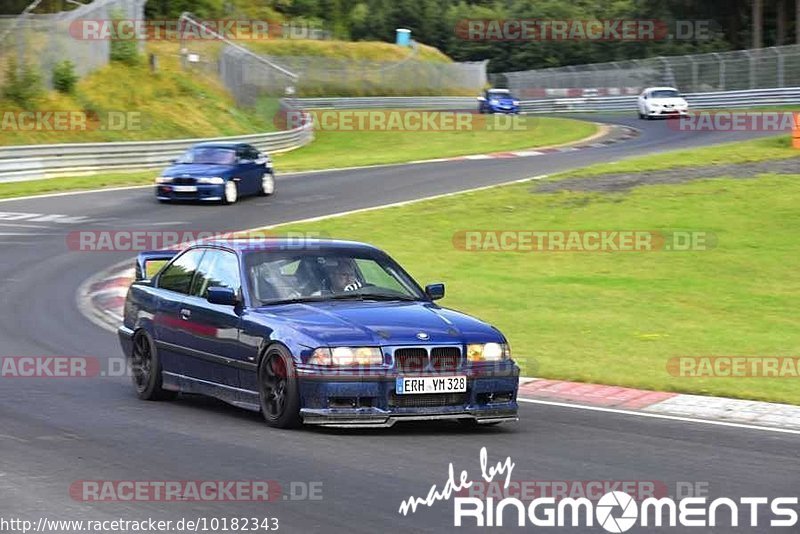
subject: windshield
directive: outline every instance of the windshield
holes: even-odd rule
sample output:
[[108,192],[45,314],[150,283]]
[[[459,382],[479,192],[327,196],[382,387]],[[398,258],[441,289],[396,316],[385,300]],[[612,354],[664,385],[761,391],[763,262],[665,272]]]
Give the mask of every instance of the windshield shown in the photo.
[[680,96],[679,92],[674,90],[658,90],[651,93],[651,98],[679,98]]
[[307,302],[348,299],[361,300],[422,300],[426,298],[415,282],[394,262],[385,255],[362,251],[328,250],[305,250],[294,252],[255,251],[247,253],[245,263],[250,292],[256,306],[292,302]]
[[512,94],[506,91],[490,91],[487,96],[491,99],[514,99],[513,95]]
[[236,154],[235,150],[231,148],[209,147],[200,147],[189,149],[178,161],[178,163],[191,164],[204,164],[231,165],[235,163],[236,159]]

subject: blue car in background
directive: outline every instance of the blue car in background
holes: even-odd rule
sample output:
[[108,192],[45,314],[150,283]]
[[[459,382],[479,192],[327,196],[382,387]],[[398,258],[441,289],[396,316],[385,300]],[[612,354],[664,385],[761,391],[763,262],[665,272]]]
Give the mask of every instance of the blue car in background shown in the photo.
[[478,97],[478,109],[479,113],[483,114],[487,113],[491,114],[495,113],[516,114],[520,112],[519,101],[512,95],[508,89],[487,89],[482,96]]
[[[182,252],[158,251],[141,253],[137,261],[136,278],[126,298],[124,321],[118,332],[123,350],[130,362],[136,394],[143,400],[174,399],[178,391],[212,396],[239,407],[261,412],[269,425],[286,429],[303,423],[323,426],[388,427],[401,420],[456,420],[471,425],[517,421],[519,369],[511,358],[508,342],[498,329],[471,316],[438,306],[434,301],[444,296],[444,284],[432,284],[422,289],[401,266],[379,249],[362,243],[330,240],[299,241],[282,239],[211,241],[197,244]],[[169,260],[152,279],[146,279],[148,262]]]
[[171,166],[164,170],[156,180],[156,198],[161,202],[168,202],[178,200],[194,200],[227,204],[235,204],[241,195],[272,195],[275,189],[275,181],[273,165],[270,157],[249,144],[241,143],[202,143],[193,146]]

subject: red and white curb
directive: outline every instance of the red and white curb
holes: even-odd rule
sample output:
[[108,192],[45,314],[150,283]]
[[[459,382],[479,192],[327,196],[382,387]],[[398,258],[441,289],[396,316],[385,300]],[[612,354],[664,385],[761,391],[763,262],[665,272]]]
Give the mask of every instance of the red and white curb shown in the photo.
[[639,135],[639,131],[635,128],[616,125],[611,125],[607,130],[588,139],[567,145],[543,148],[497,152],[491,153],[412,161],[410,164],[449,162],[455,161],[503,159],[533,157],[556,153],[572,152],[581,150],[601,148],[629,140]]
[[[688,422],[711,424],[794,434],[800,434],[800,406],[796,406],[764,402],[643,390],[623,387],[533,378],[522,378],[519,391],[519,402],[563,406],[622,414],[644,416]],[[129,287],[134,279],[134,268],[127,262],[97,275],[84,283],[79,291],[79,303],[84,314],[97,325],[114,332],[122,322],[125,298]]]
[[521,380],[519,395],[520,401],[561,406],[573,406],[578,408],[675,420],[685,422],[693,422],[793,434],[800,434],[800,406],[746,400],[652,391],[613,386],[541,379],[526,379]]

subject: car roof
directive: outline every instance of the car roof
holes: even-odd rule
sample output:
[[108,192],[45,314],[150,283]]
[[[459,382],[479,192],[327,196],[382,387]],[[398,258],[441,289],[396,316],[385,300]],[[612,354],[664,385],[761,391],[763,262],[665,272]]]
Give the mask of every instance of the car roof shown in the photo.
[[192,148],[225,148],[232,149],[252,146],[246,143],[238,142],[204,142],[192,145]]
[[645,90],[645,91],[649,92],[656,91],[674,91],[679,92],[677,88],[671,87],[650,87]]
[[257,250],[287,250],[291,251],[310,250],[329,251],[334,250],[350,250],[373,251],[382,252],[377,247],[361,242],[344,240],[307,238],[297,237],[288,238],[284,237],[251,237],[249,238],[211,239],[197,244],[194,246],[215,246],[241,252],[245,252]]
[[490,92],[495,92],[506,93],[510,93],[510,91],[509,89],[497,88],[492,88],[487,90]]

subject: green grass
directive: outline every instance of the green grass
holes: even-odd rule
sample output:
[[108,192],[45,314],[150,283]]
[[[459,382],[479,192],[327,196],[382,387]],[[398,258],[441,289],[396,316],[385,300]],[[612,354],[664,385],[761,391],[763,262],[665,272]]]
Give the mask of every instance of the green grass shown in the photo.
[[674,168],[721,164],[746,163],[799,156],[800,152],[791,148],[791,138],[784,136],[777,136],[748,141],[731,143],[695,149],[668,152],[654,156],[642,156],[629,158],[610,163],[596,164],[578,170],[552,175],[553,179],[564,178],[587,177],[610,173],[655,171]]
[[[301,56],[356,60],[379,61],[401,61],[409,58],[412,54],[411,49],[386,42],[368,41],[353,42],[333,40],[326,41],[316,40],[288,39],[276,39],[261,41],[253,41],[246,43],[247,47],[257,53],[276,56]],[[418,44],[417,53],[413,55],[414,60],[438,63],[451,63],[452,59],[434,47]]]
[[[64,128],[53,131],[0,128],[0,145],[97,142],[194,138],[237,135],[276,130],[273,120],[277,106],[274,101],[269,104],[262,103],[255,110],[239,108],[224,88],[211,77],[200,74],[186,75],[174,57],[164,56],[159,58],[159,70],[153,74],[144,63],[134,66],[113,63],[94,72],[80,81],[73,95],[66,95],[53,91],[49,92],[24,111],[69,111],[95,113],[102,117],[111,112],[135,113],[136,122],[128,123],[122,129],[92,128],[85,130]],[[13,103],[0,100],[0,111],[23,111],[20,107]]]
[[340,167],[395,163],[417,160],[547,146],[567,143],[591,136],[598,130],[594,124],[575,120],[535,117],[520,117],[521,129],[512,131],[447,131],[443,132],[385,131],[364,132],[334,131],[319,131],[314,142],[307,147],[275,156],[276,166],[280,171],[293,171]]
[[[568,193],[532,194],[532,182],[314,222],[281,227],[281,231],[313,231],[336,237],[367,241],[383,248],[399,260],[422,284],[440,280],[448,283],[448,295],[442,304],[479,316],[505,331],[525,374],[549,378],[611,384],[650,389],[717,395],[800,404],[800,391],[796,378],[770,379],[763,378],[707,379],[672,377],[667,370],[668,359],[681,356],[737,355],[746,356],[800,356],[800,317],[796,312],[800,291],[800,242],[796,237],[800,229],[800,176],[764,175],[755,180],[715,179],[678,185],[641,187],[625,194]],[[458,230],[549,230],[697,230],[715,233],[719,245],[711,251],[624,253],[528,253],[468,252],[454,249],[453,237]],[[679,159],[671,155],[659,155],[652,164],[666,167]],[[701,149],[704,157],[714,150]]]
[[[495,151],[534,147],[573,141],[592,135],[597,129],[594,124],[565,119],[527,118],[524,123],[529,129],[513,131],[474,132],[470,131],[454,132],[321,132],[311,145],[294,151],[273,155],[278,173],[282,172],[403,162],[422,159],[480,153],[488,150]],[[0,198],[14,197],[57,192],[150,184],[159,171],[155,170],[130,173],[104,173],[91,176],[73,177],[0,184]],[[262,106],[269,106],[271,102],[264,102]]]

